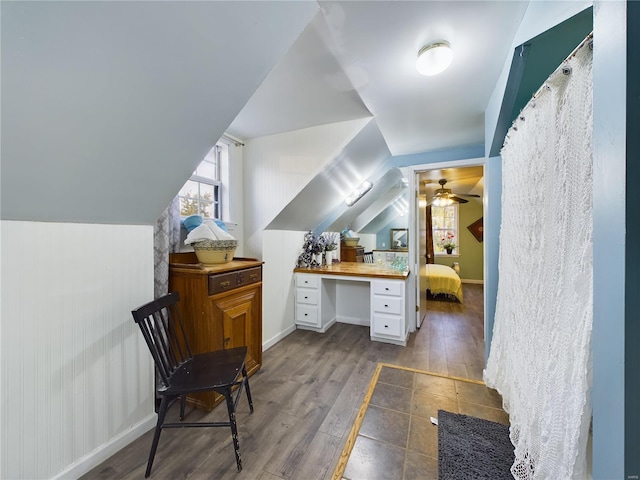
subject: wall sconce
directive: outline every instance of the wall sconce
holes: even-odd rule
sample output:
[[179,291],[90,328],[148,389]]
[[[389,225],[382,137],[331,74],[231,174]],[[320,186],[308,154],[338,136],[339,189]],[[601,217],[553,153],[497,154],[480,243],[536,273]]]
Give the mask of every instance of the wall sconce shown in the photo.
[[350,195],[345,198],[346,205],[350,207],[354,204],[371,189],[373,185],[369,181],[364,181],[361,185],[354,190]]

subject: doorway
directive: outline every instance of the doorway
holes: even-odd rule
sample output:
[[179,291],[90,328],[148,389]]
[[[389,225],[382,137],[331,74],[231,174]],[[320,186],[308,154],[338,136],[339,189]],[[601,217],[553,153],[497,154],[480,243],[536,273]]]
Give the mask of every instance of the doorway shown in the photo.
[[[432,357],[434,368],[442,373],[470,378],[481,379],[484,362],[484,259],[483,236],[477,237],[477,227],[474,232],[468,227],[475,226],[482,221],[484,208],[484,167],[476,161],[459,166],[427,165],[415,169],[414,183],[416,192],[415,216],[416,246],[416,298],[419,308],[415,325],[420,329],[430,329],[426,334],[432,337],[433,348],[442,358]],[[457,272],[462,282],[462,292],[468,292],[468,301],[460,302],[451,295],[430,295],[427,268],[428,263],[450,267]],[[456,215],[455,224],[447,223],[448,232],[457,245],[449,254],[442,245],[441,219],[434,220],[437,224],[433,231],[434,221],[428,221],[435,196],[442,193],[454,198]],[[431,240],[431,232],[436,233]]]

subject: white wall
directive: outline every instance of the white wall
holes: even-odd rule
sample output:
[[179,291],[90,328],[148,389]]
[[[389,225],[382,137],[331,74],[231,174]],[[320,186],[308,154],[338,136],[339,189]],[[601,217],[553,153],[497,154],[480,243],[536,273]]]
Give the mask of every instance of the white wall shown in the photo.
[[267,230],[263,236],[263,257],[264,262],[263,271],[263,350],[267,349],[295,330],[294,305],[294,291],[293,270],[298,256],[301,252],[305,232]]
[[[367,118],[308,128],[290,132],[262,137],[246,141],[244,149],[244,249],[245,255],[261,258],[263,242],[262,235],[264,229],[270,222],[321,169],[328,162],[332,160],[344,147],[371,119]],[[315,208],[312,204],[307,208]]]
[[233,137],[229,137],[237,142],[229,145],[229,149],[228,182],[229,193],[228,200],[228,207],[223,209],[223,220],[235,225],[228,225],[229,231],[238,242],[238,247],[235,253],[237,257],[244,256],[244,223],[243,219],[244,211],[244,192],[243,187],[244,155],[244,147],[241,145],[242,141]]
[[376,249],[376,245],[377,235],[375,234],[365,234],[359,233],[358,235],[360,238],[359,245],[364,247],[364,251],[368,252]]
[[153,298],[153,227],[1,221],[1,266],[0,377],[2,395],[0,435],[1,468],[0,475],[2,479],[76,478],[153,426],[155,418],[153,407],[153,372],[151,358],[130,312],[134,308]]

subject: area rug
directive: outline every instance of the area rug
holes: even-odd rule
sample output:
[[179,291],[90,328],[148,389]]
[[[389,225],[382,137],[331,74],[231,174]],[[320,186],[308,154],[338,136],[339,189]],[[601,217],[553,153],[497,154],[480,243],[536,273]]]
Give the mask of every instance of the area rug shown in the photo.
[[478,479],[495,480],[506,479],[513,480],[510,468],[514,461],[514,448],[509,437],[509,426],[470,416],[438,410],[438,460],[439,480]]

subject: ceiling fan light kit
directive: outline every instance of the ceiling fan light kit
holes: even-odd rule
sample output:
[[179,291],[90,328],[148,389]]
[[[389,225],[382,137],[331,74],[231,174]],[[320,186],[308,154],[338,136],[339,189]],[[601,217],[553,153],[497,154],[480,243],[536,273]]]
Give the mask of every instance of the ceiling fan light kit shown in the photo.
[[434,193],[434,196],[430,204],[437,207],[443,207],[451,205],[454,203],[468,203],[468,200],[461,198],[461,196],[480,198],[480,195],[474,194],[470,194],[452,193],[450,189],[445,189],[444,187],[448,181],[445,179],[441,179],[437,182],[442,186]]
[[440,40],[426,45],[421,48],[418,53],[418,57],[416,65],[417,71],[423,75],[428,76],[439,74],[448,68],[452,62],[453,58],[453,52],[448,41]]
[[442,207],[450,205],[454,203],[453,199],[452,199],[447,196],[442,196],[435,198],[432,203],[432,205],[440,207]]

